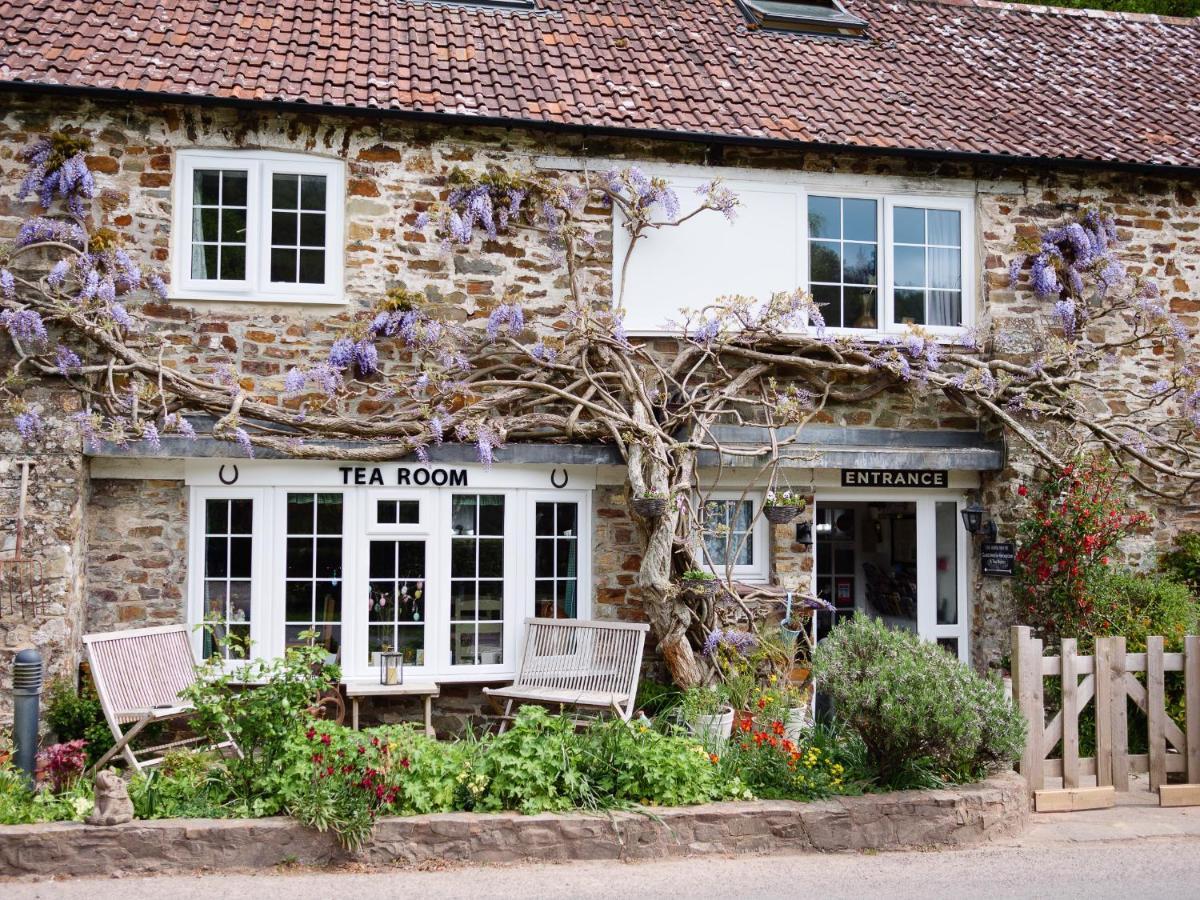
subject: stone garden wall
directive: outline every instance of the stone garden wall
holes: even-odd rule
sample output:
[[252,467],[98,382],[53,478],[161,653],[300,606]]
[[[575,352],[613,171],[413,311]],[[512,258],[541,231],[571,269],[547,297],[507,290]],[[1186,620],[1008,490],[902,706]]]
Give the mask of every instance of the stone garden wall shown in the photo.
[[1028,788],[1021,777],[1011,772],[974,785],[935,791],[912,791],[842,798],[821,802],[759,801],[600,814],[489,815],[458,813],[381,819],[373,839],[355,857],[340,850],[332,834],[321,834],[290,819],[138,821],[110,827],[63,823],[0,827],[0,877],[103,876],[267,869],[283,864],[328,865],[351,861],[375,865],[597,860],[637,861],[717,854],[891,850],[970,846],[1021,833],[1030,817]]
[[[461,320],[480,320],[501,300],[524,304],[528,319],[550,327],[561,320],[567,288],[549,252],[524,237],[487,241],[479,254],[445,253],[412,227],[417,213],[444,194],[444,177],[456,167],[531,170],[540,156],[579,156],[584,146],[577,136],[529,131],[408,124],[373,116],[342,116],[146,103],[130,104],[10,95],[0,115],[0,241],[13,235],[25,208],[13,195],[24,169],[15,154],[36,137],[55,130],[81,128],[95,141],[90,163],[104,189],[99,218],[131,236],[135,250],[166,268],[169,244],[173,151],[184,148],[250,147],[321,154],[346,159],[349,169],[346,215],[346,308],[219,303],[149,303],[144,311],[169,338],[175,363],[215,377],[232,370],[244,386],[279,395],[287,368],[320,359],[360,312],[388,289],[399,286],[423,292],[433,306]],[[55,573],[57,606],[43,622],[0,625],[0,719],[7,701],[5,655],[25,640],[55,647],[54,671],[71,670],[86,609],[89,630],[176,621],[183,617],[183,493],[177,482],[97,482],[88,497],[87,467],[76,448],[39,448],[46,462],[35,477],[37,547]],[[1115,172],[1061,171],[726,147],[722,165],[848,174],[891,174],[911,179],[976,178],[982,310],[999,319],[1028,323],[1041,314],[1035,303],[1007,288],[1007,268],[1015,239],[1091,203],[1115,209],[1128,254],[1156,276],[1176,311],[1195,327],[1200,305],[1200,183]],[[601,488],[596,495],[595,563],[598,616],[639,619],[638,600],[628,592],[635,578],[637,537],[617,489]],[[890,392],[861,407],[827,410],[818,422],[902,429],[975,429],[976,423],[942,398]],[[975,585],[973,657],[980,667],[999,659],[1011,617],[1004,582]],[[696,144],[588,137],[586,154],[649,161],[704,163],[710,150]],[[1012,444],[1008,469],[985,480],[984,498],[1005,531],[1015,518],[1015,486],[1032,471],[1028,454]],[[1151,562],[1154,548],[1200,515],[1138,500],[1154,513],[1154,527],[1135,542],[1134,562]],[[611,295],[608,211],[589,210],[597,241],[595,257],[580,276],[598,298]],[[812,567],[789,528],[776,530],[775,570],[788,587]],[[14,471],[3,466],[24,451],[8,436],[0,448],[0,513],[9,511]],[[1148,358],[1111,361],[1126,385],[1151,379]],[[355,404],[358,413],[378,412],[387,401],[381,393],[368,391]],[[31,397],[52,406],[78,402],[60,392],[32,392]]]

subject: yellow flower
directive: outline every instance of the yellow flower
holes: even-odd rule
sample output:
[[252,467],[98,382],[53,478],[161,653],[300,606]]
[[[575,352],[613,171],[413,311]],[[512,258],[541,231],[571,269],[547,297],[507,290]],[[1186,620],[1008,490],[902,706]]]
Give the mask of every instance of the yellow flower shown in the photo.
[[772,673],[769,677],[769,681],[771,684],[775,684],[778,680],[776,675]]

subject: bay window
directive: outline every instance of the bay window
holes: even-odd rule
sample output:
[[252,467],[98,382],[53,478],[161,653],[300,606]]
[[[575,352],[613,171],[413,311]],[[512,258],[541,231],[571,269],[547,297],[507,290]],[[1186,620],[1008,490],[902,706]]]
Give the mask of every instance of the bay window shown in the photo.
[[274,302],[342,302],[344,171],[343,162],[304,155],[247,150],[221,151],[180,150],[174,194],[175,211],[172,238],[172,291],[177,297],[191,299],[260,300]]
[[407,675],[444,681],[499,680],[514,674],[525,617],[586,618],[591,614],[589,490],[542,489],[546,474],[513,473],[503,478],[472,470],[481,487],[346,488],[318,478],[311,487],[277,486],[293,481],[285,465],[253,478],[259,467],[240,461],[241,479],[254,486],[245,488],[214,486],[217,468],[192,488],[189,620],[208,627],[196,630],[195,651],[207,657],[219,652],[234,669],[242,656],[223,647],[249,641],[251,657],[279,657],[288,648],[313,639],[350,679],[371,679],[381,652],[401,653]]

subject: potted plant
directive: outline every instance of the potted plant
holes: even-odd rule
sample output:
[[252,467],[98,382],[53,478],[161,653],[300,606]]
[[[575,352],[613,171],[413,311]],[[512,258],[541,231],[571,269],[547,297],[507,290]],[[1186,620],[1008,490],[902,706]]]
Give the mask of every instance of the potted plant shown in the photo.
[[662,517],[666,511],[669,498],[668,493],[646,490],[631,499],[631,507],[636,514],[645,519],[656,519]]
[[681,714],[684,722],[692,733],[703,740],[714,742],[727,740],[732,732],[734,713],[733,707],[727,702],[724,691],[714,686],[691,687],[684,693],[681,705]]
[[710,598],[715,595],[719,582],[713,573],[698,569],[689,569],[682,574],[681,579],[683,585],[686,590],[704,597]]
[[794,684],[786,684],[781,692],[782,702],[787,711],[785,722],[785,736],[789,739],[794,741],[798,740],[804,730],[812,725],[811,688],[807,685],[799,688]]
[[767,491],[763,506],[764,514],[772,524],[787,524],[796,518],[807,506],[806,499],[789,489],[778,493],[772,490]]

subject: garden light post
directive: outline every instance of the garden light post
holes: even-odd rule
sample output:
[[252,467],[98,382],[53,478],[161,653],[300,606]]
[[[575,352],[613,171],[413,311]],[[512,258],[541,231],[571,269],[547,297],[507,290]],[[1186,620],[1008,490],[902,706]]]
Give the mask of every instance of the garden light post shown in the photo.
[[13,665],[14,757],[17,768],[23,771],[31,785],[34,780],[38,739],[39,707],[43,680],[43,667],[41,655],[35,648],[26,648],[17,653]]

